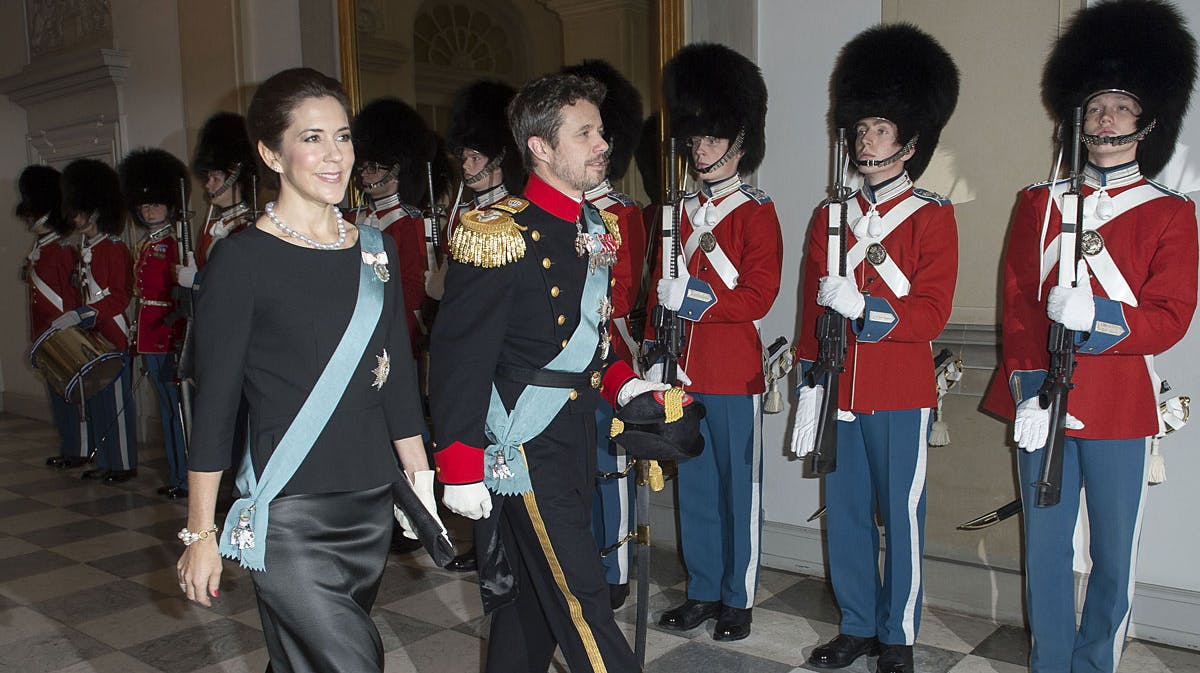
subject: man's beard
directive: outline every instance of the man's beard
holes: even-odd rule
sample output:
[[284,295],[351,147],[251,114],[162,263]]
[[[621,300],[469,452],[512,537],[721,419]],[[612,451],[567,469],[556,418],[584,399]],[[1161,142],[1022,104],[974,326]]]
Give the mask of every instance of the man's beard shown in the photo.
[[587,164],[577,167],[572,165],[566,160],[556,157],[550,166],[553,174],[572,188],[582,193],[594,188],[600,184],[604,178],[603,171],[596,175],[592,175]]

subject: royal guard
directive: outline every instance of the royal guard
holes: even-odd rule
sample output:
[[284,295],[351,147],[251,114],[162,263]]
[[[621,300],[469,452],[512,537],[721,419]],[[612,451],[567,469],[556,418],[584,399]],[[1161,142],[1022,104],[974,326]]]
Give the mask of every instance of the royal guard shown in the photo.
[[100,479],[108,483],[124,482],[137,475],[136,414],[128,358],[130,325],[127,314],[133,292],[132,261],[130,252],[123,240],[125,209],[118,173],[108,165],[95,159],[79,159],[69,164],[62,173],[63,214],[81,235],[80,262],[76,275],[82,300],[80,307],[57,317],[51,326],[61,329],[75,325],[96,331],[124,356],[125,365],[113,382],[86,402],[89,452],[95,452],[97,467],[82,473],[84,479]]
[[435,161],[438,140],[416,111],[406,103],[394,98],[381,98],[367,103],[353,120],[352,131],[355,153],[355,168],[367,206],[355,216],[356,224],[378,228],[395,239],[406,312],[414,358],[419,358],[422,345],[428,341],[420,312],[425,300],[425,283],[428,267],[426,255],[425,225],[420,206],[428,197],[427,163]]
[[[645,234],[641,208],[632,198],[615,190],[611,181],[623,178],[632,159],[642,125],[641,96],[633,85],[609,63],[599,60],[586,60],[579,64],[564,68],[563,72],[593,79],[604,85],[606,92],[600,111],[609,150],[607,179],[585,193],[585,199],[598,209],[616,216],[621,242],[611,273],[613,282],[611,326],[613,332],[612,347],[616,357],[633,364],[639,348],[633,338],[628,323],[628,316],[636,300],[641,281],[644,260]],[[625,449],[609,437],[614,411],[612,405],[602,401],[597,408],[597,462],[598,472],[593,503],[593,528],[598,546],[605,550],[625,540],[634,523],[634,479],[629,469],[630,461]],[[629,593],[629,574],[632,544],[621,544],[602,558],[614,610],[622,605]]]
[[[21,199],[16,208],[16,214],[28,231],[36,236],[33,247],[27,255],[21,276],[29,288],[29,318],[31,343],[49,329],[53,320],[67,311],[74,311],[81,303],[78,291],[72,283],[78,260],[78,251],[73,242],[71,223],[62,217],[61,204],[60,173],[49,166],[31,165],[24,169],[18,179],[18,188]],[[86,428],[81,427],[80,406],[68,402],[47,385],[53,420],[59,435],[59,454],[47,459],[46,465],[62,469],[78,467],[87,462]]]
[[[1130,620],[1141,519],[1144,507],[1151,437],[1163,431],[1158,411],[1160,384],[1152,359],[1184,338],[1197,302],[1197,226],[1194,203],[1148,178],[1162,171],[1174,151],[1196,77],[1196,44],[1180,13],[1168,3],[1149,0],[1099,2],[1079,12],[1054,45],[1042,77],[1042,98],[1059,129],[1064,165],[1072,165],[1073,111],[1082,109],[1082,214],[1079,261],[1068,247],[1066,264],[1074,265],[1075,286],[1060,282],[1063,210],[1073,211],[1070,180],[1036,184],[1019,193],[1003,265],[1003,364],[985,400],[985,409],[1013,419],[1024,515],[1026,607],[1032,643],[1030,671],[1117,671]],[[1039,399],[1050,361],[1047,345],[1052,322],[1075,332],[1075,365],[1067,402],[1062,457],[1061,500],[1053,506],[1038,505],[1037,489],[1043,458],[1054,438],[1049,436],[1050,412]],[[1076,622],[1072,541],[1085,484],[1091,563],[1081,622]]]
[[456,213],[450,224],[451,232],[461,214],[467,211],[486,208],[510,194],[519,194],[525,185],[526,173],[510,130],[506,109],[515,92],[511,86],[497,81],[481,80],[458,91],[454,97],[446,140],[448,152],[460,164],[463,188],[471,191],[468,202],[456,205]]
[[[208,119],[201,130],[192,164],[193,175],[203,183],[205,199],[209,202],[209,211],[199,237],[199,243],[194,252],[196,265],[202,266],[210,258],[214,248],[220,241],[252,224],[257,216],[253,209],[255,182],[255,154],[249,140],[244,118],[240,115],[228,112],[218,112]],[[192,285],[188,272],[181,271],[179,281],[185,288]]]
[[140,237],[136,245],[134,272],[136,307],[134,330],[135,353],[141,356],[148,378],[153,382],[157,395],[168,467],[168,480],[158,491],[172,500],[187,496],[186,438],[183,430],[179,391],[176,384],[177,368],[177,348],[183,336],[186,320],[180,313],[174,296],[176,285],[175,268],[181,259],[175,227],[187,198],[185,189],[189,179],[185,165],[170,153],[157,148],[134,150],[120,163],[119,172],[127,206]]
[[[748,637],[759,576],[761,523],[763,354],[758,324],[771,308],[779,289],[783,251],[780,224],[771,197],[742,180],[759,167],[765,153],[766,86],[759,68],[744,56],[722,45],[704,43],[685,46],[667,64],[662,78],[671,135],[688,148],[689,167],[699,181],[699,190],[683,199],[679,227],[677,274],[664,274],[661,257],[656,261],[656,294],[650,298],[650,313],[658,304],[685,321],[686,342],[678,366],[678,381],[708,409],[701,426],[706,448],[700,456],[678,465],[678,504],[681,548],[688,574],[686,602],[662,613],[658,625],[673,630],[690,630],[716,617],[713,639],[726,642]],[[662,380],[663,365],[658,362],[646,373],[649,380]],[[659,335],[647,328],[647,341]]]
[[510,195],[486,209],[466,212],[450,241],[451,256],[442,302],[431,343],[430,395],[439,479],[446,485],[443,500],[450,510],[474,520],[483,600],[491,621],[486,670],[490,673],[547,672],[557,645],[571,670],[634,673],[640,666],[612,615],[609,592],[589,522],[596,467],[595,407],[602,396],[619,408],[640,395],[668,388],[638,379],[625,361],[614,360],[608,321],[612,310],[610,268],[616,262],[619,232],[615,218],[582,198],[606,178],[608,145],[601,134],[602,85],[591,79],[556,72],[528,83],[512,101],[509,112],[531,174],[523,198]]
[[[930,36],[909,24],[893,24],[865,30],[843,47],[831,78],[833,126],[845,130],[850,163],[862,178],[863,188],[846,198],[846,275],[828,273],[828,256],[840,257],[839,221],[830,222],[830,202],[821,205],[811,225],[804,273],[802,322],[796,345],[803,374],[808,372],[818,355],[817,317],[830,309],[847,320],[845,370],[840,376],[836,426],[837,451],[836,470],[825,476],[829,573],[841,614],[839,635],[810,653],[809,664],[823,668],[843,668],[864,654],[879,654],[878,672],[912,672],[912,649],[920,627],[927,446],[936,394],[931,341],[941,333],[950,315],[957,274],[957,232],[953,208],[945,198],[913,186],[927,166],[958,99],[958,72],[948,53]],[[800,384],[794,449],[801,457],[812,451],[823,388]],[[879,508],[887,539],[883,576],[879,576],[879,538],[874,517]]]

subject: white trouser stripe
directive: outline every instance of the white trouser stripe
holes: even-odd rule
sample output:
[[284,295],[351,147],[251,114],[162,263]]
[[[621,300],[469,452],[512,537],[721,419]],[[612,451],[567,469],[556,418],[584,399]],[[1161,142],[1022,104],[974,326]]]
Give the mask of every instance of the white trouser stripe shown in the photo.
[[1143,472],[1135,525],[1129,551],[1129,576],[1127,590],[1127,608],[1120,624],[1114,635],[1114,640],[1112,644],[1113,658],[1113,673],[1115,673],[1119,665],[1127,632],[1129,619],[1131,615],[1136,583],[1136,566],[1139,544],[1141,527],[1148,484],[1149,454],[1151,438],[1147,436],[1144,447]]
[[762,440],[761,434],[762,418],[762,394],[752,395],[753,407],[751,484],[751,495],[749,528],[750,544],[745,579],[745,591],[749,604],[743,607],[753,608],[759,568],[759,559],[761,516],[761,474]]
[[911,574],[910,581],[910,592],[905,604],[902,625],[905,636],[905,644],[914,644],[916,635],[916,611],[919,607],[917,599],[921,588],[922,577],[920,537],[920,522],[918,518],[918,509],[925,487],[927,464],[928,432],[930,409],[924,407],[921,411],[917,438],[918,444],[917,458],[908,498],[909,538]]
[[[117,435],[115,439],[119,448],[121,464],[121,469],[131,469],[130,451],[127,441],[127,431],[125,419],[125,399],[126,393],[123,384],[124,371],[114,382],[113,388],[117,427]],[[127,364],[126,368],[132,366]]]

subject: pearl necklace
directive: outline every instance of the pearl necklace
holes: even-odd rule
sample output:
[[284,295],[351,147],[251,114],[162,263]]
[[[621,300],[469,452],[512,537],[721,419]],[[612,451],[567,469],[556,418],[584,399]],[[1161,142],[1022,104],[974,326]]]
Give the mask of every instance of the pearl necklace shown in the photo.
[[338,235],[337,241],[330,243],[318,242],[307,236],[288,227],[274,213],[275,201],[266,203],[265,211],[269,219],[281,230],[286,234],[301,241],[314,248],[322,250],[330,250],[339,249],[345,242],[347,230],[344,220],[340,211],[336,206],[331,206],[337,223]]

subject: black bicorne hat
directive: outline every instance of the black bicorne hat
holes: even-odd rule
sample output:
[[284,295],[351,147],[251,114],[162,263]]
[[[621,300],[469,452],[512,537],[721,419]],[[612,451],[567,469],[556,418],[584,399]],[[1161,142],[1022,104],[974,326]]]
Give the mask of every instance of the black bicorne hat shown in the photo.
[[600,107],[601,118],[605,129],[605,137],[611,146],[608,178],[615,180],[623,177],[633,156],[638,142],[642,124],[642,104],[641,95],[630,81],[605,60],[589,59],[575,65],[564,67],[562,72],[595,79],[606,87],[606,95]]
[[883,118],[896,125],[899,143],[904,146],[917,136],[913,156],[904,165],[911,179],[917,180],[927,167],[940,138],[940,134],[955,109],[959,92],[959,73],[949,53],[927,33],[909,23],[879,25],[862,32],[843,47],[835,65],[831,79],[832,117],[835,128],[845,128],[849,139],[857,121],[867,118]]
[[67,165],[62,172],[61,181],[64,215],[69,216],[73,213],[89,215],[94,212],[97,216],[97,228],[100,233],[120,236],[123,231],[125,207],[118,174],[110,165],[94,159],[78,159]]
[[367,103],[353,120],[352,127],[356,169],[366,162],[374,162],[387,167],[397,166],[398,193],[403,202],[415,205],[428,199],[422,195],[427,191],[426,163],[434,160],[437,146],[437,138],[414,108],[395,98],[380,98]]
[[201,129],[193,161],[191,166],[195,175],[202,180],[209,171],[222,171],[229,175],[238,174],[237,180],[244,198],[248,198],[253,187],[252,177],[255,173],[256,161],[256,153],[250,142],[245,120],[241,115],[229,112],[218,112],[209,118]]
[[744,134],[742,148],[744,155],[739,164],[740,174],[748,174],[757,169],[765,155],[765,125],[767,109],[767,89],[759,67],[744,56],[724,45],[710,43],[696,43],[682,47],[666,65],[663,72],[663,89],[672,137],[686,139],[693,136],[711,136],[728,139],[733,142],[740,132]]
[[509,192],[517,193],[524,187],[525,173],[521,152],[517,147],[508,122],[507,107],[516,93],[514,88],[502,82],[490,80],[481,80],[467,86],[457,92],[454,99],[446,139],[447,146],[452,157],[460,157],[464,149],[472,149],[492,159],[505,153],[500,165],[503,172],[503,181]]
[[[700,421],[705,417],[706,411],[704,405],[677,388],[670,391],[654,391],[642,393],[617,411],[611,434],[613,440],[622,446],[629,454],[639,458],[654,460],[685,460],[699,455],[705,446],[700,430]],[[681,398],[675,404],[681,405],[681,416],[667,422],[668,407],[672,406],[671,396],[681,394]],[[680,414],[680,408],[675,408],[675,414]]]
[[52,167],[43,165],[29,165],[21,173],[18,180],[18,189],[21,199],[16,208],[16,216],[39,218],[44,215],[50,214],[49,219],[54,220],[60,219],[61,198],[60,173]]
[[1055,44],[1044,70],[1042,82],[1043,101],[1058,123],[1072,124],[1074,107],[1081,107],[1096,94],[1113,90],[1133,94],[1143,108],[1137,127],[1143,131],[1151,122],[1156,125],[1139,142],[1137,156],[1143,174],[1153,176],[1160,172],[1172,156],[1193,89],[1197,70],[1196,43],[1177,9],[1169,3],[1152,0],[1117,0],[1097,4],[1080,11]]
[[142,148],[130,152],[120,164],[118,169],[122,191],[128,208],[136,221],[140,221],[137,211],[140,206],[146,204],[163,204],[176,213],[187,194],[180,189],[190,190],[187,170],[183,162],[170,153],[158,148]]

